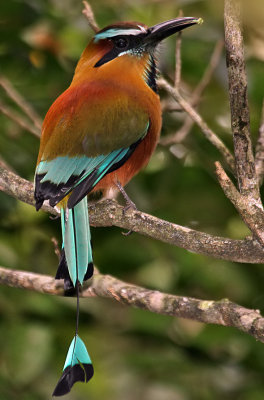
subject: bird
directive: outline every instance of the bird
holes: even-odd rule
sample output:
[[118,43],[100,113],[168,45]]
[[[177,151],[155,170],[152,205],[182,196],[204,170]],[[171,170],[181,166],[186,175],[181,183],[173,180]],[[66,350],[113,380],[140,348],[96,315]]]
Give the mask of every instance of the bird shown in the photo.
[[76,330],[68,351],[62,374],[53,392],[53,396],[60,396],[69,392],[76,381],[88,382],[94,374],[93,365],[85,345],[79,335],[79,290],[84,281],[91,278],[93,274],[93,261],[87,199],[89,193],[99,191],[106,193],[112,188],[118,187],[125,193],[123,188],[148,162],[157,145],[161,129],[161,108],[157,85],[156,48],[161,41],[171,35],[195,24],[199,24],[201,19],[190,17],[183,17],[166,21],[150,27],[138,22],[118,22],[108,26],[97,32],[84,50],[76,67],[71,84],[53,103],[46,114],[42,128],[40,145],[35,174],[35,189],[34,193],[36,210],[40,209],[45,201],[60,210],[62,233],[62,249],[56,279],[64,279],[65,292],[75,290],[77,305]]

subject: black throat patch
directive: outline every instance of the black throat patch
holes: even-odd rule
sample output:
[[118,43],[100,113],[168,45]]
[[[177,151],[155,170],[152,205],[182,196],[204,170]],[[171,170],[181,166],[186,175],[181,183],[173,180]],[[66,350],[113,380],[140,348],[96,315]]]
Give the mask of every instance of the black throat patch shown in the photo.
[[157,93],[157,87],[156,78],[157,72],[156,63],[155,59],[153,55],[150,55],[150,57],[149,62],[145,71],[144,78],[149,87],[156,93]]

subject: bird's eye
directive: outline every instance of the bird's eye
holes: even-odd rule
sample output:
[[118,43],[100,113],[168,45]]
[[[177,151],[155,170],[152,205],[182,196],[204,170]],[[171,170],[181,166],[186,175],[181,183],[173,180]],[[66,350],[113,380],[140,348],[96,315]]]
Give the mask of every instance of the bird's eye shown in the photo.
[[128,38],[123,37],[119,37],[114,40],[115,46],[120,49],[125,49],[127,46],[128,48],[129,42]]

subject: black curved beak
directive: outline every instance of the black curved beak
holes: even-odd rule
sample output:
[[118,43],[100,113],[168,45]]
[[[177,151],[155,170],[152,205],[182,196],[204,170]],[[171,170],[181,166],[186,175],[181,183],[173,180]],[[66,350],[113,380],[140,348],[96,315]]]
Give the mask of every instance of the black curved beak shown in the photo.
[[179,18],[166,21],[158,24],[151,27],[147,30],[147,34],[144,39],[145,44],[156,46],[159,42],[177,32],[196,24],[200,24],[203,22],[201,18],[183,17],[184,18]]

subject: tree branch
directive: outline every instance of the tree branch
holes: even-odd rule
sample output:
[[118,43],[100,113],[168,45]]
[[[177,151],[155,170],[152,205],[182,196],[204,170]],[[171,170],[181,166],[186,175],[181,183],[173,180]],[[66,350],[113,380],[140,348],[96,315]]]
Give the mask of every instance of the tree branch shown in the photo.
[[[117,226],[124,229],[132,230],[141,234],[169,244],[174,245],[199,254],[203,254],[208,256],[237,262],[256,263],[260,263],[264,262],[264,250],[257,241],[251,240],[235,240],[211,235],[181,226],[155,217],[142,212],[130,210],[124,214],[123,207],[113,200],[105,200],[89,205],[90,223],[94,226]],[[35,205],[33,194],[33,184],[21,178],[5,168],[0,163],[0,190],[18,199],[31,205]],[[57,210],[44,203],[43,210],[57,216],[58,214]]]
[[253,235],[264,246],[264,213],[259,191],[258,180],[255,169],[255,165],[250,134],[249,107],[247,93],[247,80],[246,76],[244,58],[243,39],[240,24],[240,0],[225,0],[225,7],[224,11],[225,27],[226,58],[228,71],[230,104],[232,128],[234,143],[236,169],[239,192],[235,187],[224,171],[220,164],[216,162],[216,171],[220,184],[226,195],[236,207],[245,223],[247,224]]
[[[90,297],[95,296],[113,299],[123,304],[147,310],[155,313],[190,319],[209,324],[216,324],[224,326],[234,327],[252,336],[259,341],[264,342],[264,319],[258,310],[253,310],[245,308],[226,299],[218,301],[204,300],[163,293],[155,290],[151,290],[124,282],[108,275],[95,274],[91,282],[89,282],[90,286],[85,282],[80,296],[85,297]],[[64,296],[63,280],[58,281],[49,276],[26,272],[24,271],[12,270],[0,267],[0,284],[13,287],[26,289],[41,293]]]
[[241,29],[240,17],[241,11],[241,4],[240,0],[226,0],[224,12],[225,33],[226,60],[229,82],[229,92],[231,115],[231,121],[234,143],[234,148],[237,176],[239,189],[241,194],[248,194],[261,204],[259,192],[258,182],[255,170],[255,165],[250,134],[250,121],[248,100],[247,91],[247,80],[245,68],[244,56],[243,39]]
[[262,107],[261,118],[259,130],[259,135],[256,147],[256,151],[255,162],[256,172],[258,179],[259,184],[262,184],[263,179],[264,175],[264,101],[263,99]]

